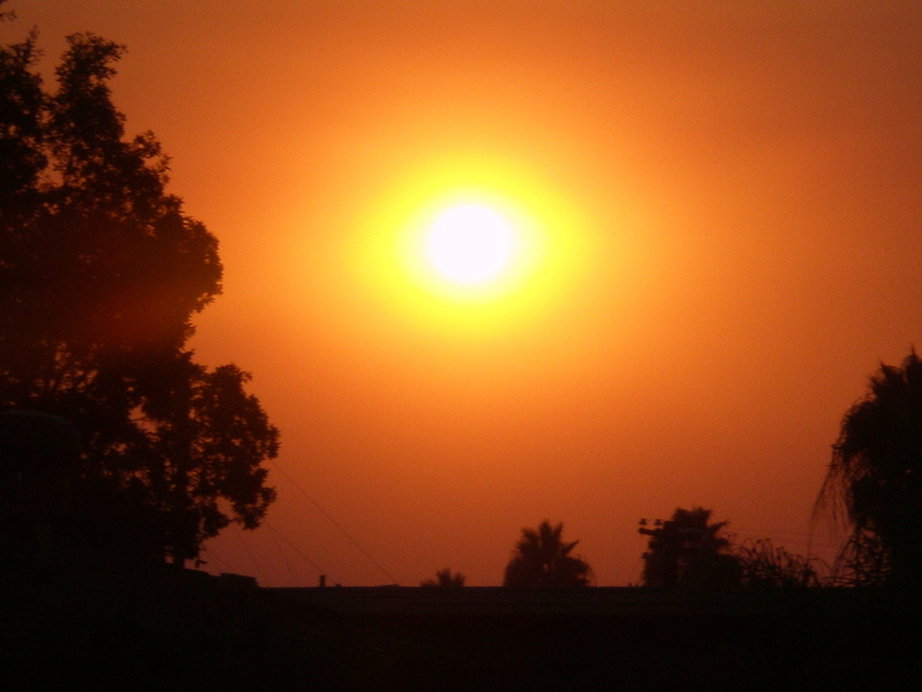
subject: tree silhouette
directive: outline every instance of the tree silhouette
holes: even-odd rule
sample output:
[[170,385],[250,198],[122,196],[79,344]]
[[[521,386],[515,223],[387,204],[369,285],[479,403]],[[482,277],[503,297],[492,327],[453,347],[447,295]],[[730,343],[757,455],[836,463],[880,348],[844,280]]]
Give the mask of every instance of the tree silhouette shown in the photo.
[[81,432],[81,463],[74,531],[85,521],[84,538],[136,525],[135,543],[147,542],[151,551],[179,563],[196,556],[202,542],[233,520],[253,529],[275,497],[260,463],[277,455],[278,431],[270,424],[258,401],[243,390],[250,375],[229,364],[211,371],[195,363],[185,344],[194,331],[190,317],[220,294],[222,269],[215,239],[201,223],[185,215],[180,198],[166,193],[168,161],[155,137],[149,132],[124,140],[124,117],[113,105],[108,85],[124,47],[90,34],[73,34],[56,72],[57,90],[47,94],[35,66],[39,54],[34,31],[24,41],[0,49],[0,411],[25,407],[71,420]]
[[579,557],[570,554],[579,541],[564,542],[561,537],[563,526],[562,522],[552,527],[546,519],[539,526],[537,531],[527,528],[522,528],[522,536],[517,543],[511,559],[505,568],[504,587],[572,587],[589,585],[592,581],[592,571],[589,565]]
[[647,550],[643,555],[644,562],[643,583],[647,586],[670,587],[682,586],[701,587],[729,586],[739,583],[740,568],[736,559],[727,553],[731,541],[721,534],[728,522],[709,523],[712,512],[699,506],[689,510],[677,508],[671,519],[652,529],[641,526],[639,533],[650,536]]
[[843,545],[834,563],[831,578],[833,584],[839,586],[882,586],[887,583],[891,570],[889,551],[876,533],[866,530],[858,532],[852,532]]
[[429,588],[459,588],[464,586],[465,580],[465,576],[460,573],[454,573],[447,567],[437,572],[435,579],[429,579],[422,582],[419,586]]
[[[826,509],[847,522],[851,535],[840,556],[840,563],[850,563],[864,573],[863,583],[884,580],[896,584],[918,584],[922,574],[922,535],[919,530],[922,513],[922,363],[913,349],[899,367],[882,364],[872,376],[865,397],[850,408],[844,416],[839,437],[833,448],[832,460],[816,504],[816,510]],[[884,572],[876,577],[865,570],[871,565]]]
[[3,572],[20,567],[49,566],[56,548],[61,542],[59,520],[70,508],[79,452],[79,433],[69,420],[32,411],[15,410],[0,414],[0,505],[3,519],[0,525],[0,563],[5,565]]
[[783,547],[775,547],[768,538],[733,546],[732,555],[739,563],[741,585],[752,588],[798,588],[820,586],[820,581],[815,559],[787,552]]

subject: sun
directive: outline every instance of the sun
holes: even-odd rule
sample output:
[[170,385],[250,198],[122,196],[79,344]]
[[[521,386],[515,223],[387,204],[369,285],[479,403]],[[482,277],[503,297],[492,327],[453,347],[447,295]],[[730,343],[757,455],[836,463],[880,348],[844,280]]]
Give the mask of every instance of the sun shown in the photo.
[[454,284],[467,285],[480,284],[498,278],[509,265],[515,249],[515,235],[509,221],[496,211],[480,204],[469,203],[453,206],[436,215],[428,227],[425,237],[425,255],[431,269],[440,277]]
[[482,339],[486,342],[535,327],[540,319],[561,308],[592,273],[589,265],[602,254],[589,251],[594,226],[580,195],[571,196],[566,185],[545,176],[542,169],[506,157],[480,152],[460,152],[453,147],[407,166],[355,205],[354,216],[345,217],[347,231],[342,249],[350,272],[330,275],[331,285],[342,280],[355,291],[355,306],[343,309],[343,315],[361,315],[386,331],[392,329],[394,318],[411,329],[402,333],[457,337],[459,345]]

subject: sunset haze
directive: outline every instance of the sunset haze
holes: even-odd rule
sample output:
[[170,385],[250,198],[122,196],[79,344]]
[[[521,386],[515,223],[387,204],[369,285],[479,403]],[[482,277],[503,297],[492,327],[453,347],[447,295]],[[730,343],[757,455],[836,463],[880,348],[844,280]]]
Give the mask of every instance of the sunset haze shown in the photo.
[[[561,522],[602,585],[638,583],[645,541],[637,532],[638,519],[667,518],[676,507],[706,506],[739,539],[769,537],[792,552],[831,557],[836,544],[828,523],[810,518],[843,413],[864,391],[867,377],[881,362],[898,363],[922,337],[922,12],[917,2],[617,2],[606,0],[319,2],[9,0],[17,20],[0,23],[0,39],[11,44],[38,27],[47,86],[68,34],[87,30],[128,46],[111,86],[129,135],[152,129],[171,158],[170,191],[220,240],[224,294],[197,316],[193,349],[210,366],[231,361],[254,375],[250,386],[281,433],[281,455],[267,466],[279,497],[256,532],[231,527],[206,545],[204,570],[250,574],[268,586],[326,583],[416,585],[446,566],[465,575],[467,585],[498,585],[522,527]],[[493,279],[466,287],[432,278],[417,254],[423,220],[459,204],[482,204],[508,222],[519,243]]]

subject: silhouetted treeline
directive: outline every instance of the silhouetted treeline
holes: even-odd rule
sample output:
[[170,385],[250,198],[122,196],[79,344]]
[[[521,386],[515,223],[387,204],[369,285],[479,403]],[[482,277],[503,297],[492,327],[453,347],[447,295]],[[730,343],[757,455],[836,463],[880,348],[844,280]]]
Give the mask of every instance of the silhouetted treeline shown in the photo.
[[151,132],[125,137],[123,116],[112,103],[109,83],[124,47],[91,34],[73,34],[55,71],[56,88],[47,91],[36,65],[40,54],[34,30],[22,41],[0,48],[0,412],[35,411],[69,421],[78,433],[77,453],[60,462],[60,480],[38,469],[49,450],[46,441],[24,450],[14,431],[26,414],[7,420],[0,457],[8,506],[5,526],[19,525],[3,543],[20,541],[32,528],[42,546],[82,546],[89,550],[182,563],[197,556],[202,543],[233,521],[254,529],[275,497],[262,462],[277,455],[278,434],[255,397],[244,390],[250,376],[231,363],[211,370],[195,362],[187,343],[194,330],[192,317],[220,294],[222,271],[214,235],[184,212],[181,199],[165,191],[169,161]]
[[767,539],[736,544],[724,532],[728,521],[710,523],[711,510],[696,507],[690,510],[677,508],[670,519],[665,521],[656,520],[653,528],[647,528],[647,520],[642,520],[639,532],[650,537],[647,551],[642,556],[644,561],[643,582],[644,586],[699,588],[768,587],[801,587],[816,586],[821,583],[814,559],[790,553],[780,547],[776,547]]

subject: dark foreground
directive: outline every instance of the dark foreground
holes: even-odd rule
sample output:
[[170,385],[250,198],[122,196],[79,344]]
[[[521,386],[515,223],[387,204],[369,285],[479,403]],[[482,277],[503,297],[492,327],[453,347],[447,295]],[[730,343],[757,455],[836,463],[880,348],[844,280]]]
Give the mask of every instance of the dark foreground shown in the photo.
[[261,589],[245,578],[166,569],[110,569],[24,574],[3,584],[1,660],[5,689],[265,689],[450,690],[719,689],[830,689],[838,685],[869,690],[915,688],[922,673],[920,623],[922,604],[917,594],[879,590],[819,590],[746,592],[664,591],[630,588],[598,588],[542,592],[472,587],[448,590],[391,587],[353,588]]

